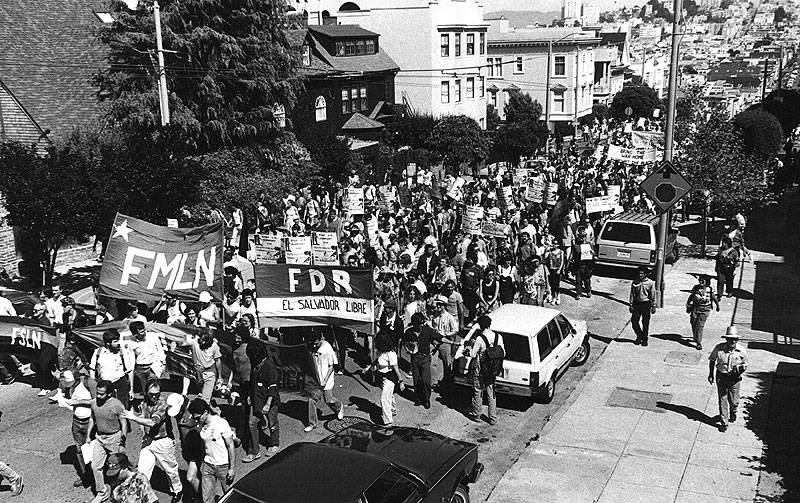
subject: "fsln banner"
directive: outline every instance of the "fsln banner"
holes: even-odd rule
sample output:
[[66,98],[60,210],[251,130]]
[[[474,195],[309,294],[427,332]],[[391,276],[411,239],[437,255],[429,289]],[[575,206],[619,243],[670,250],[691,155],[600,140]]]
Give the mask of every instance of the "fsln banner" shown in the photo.
[[196,300],[202,291],[208,291],[215,300],[222,300],[223,276],[223,231],[221,222],[194,228],[172,228],[159,226],[118,213],[115,218],[102,266],[100,277],[99,293],[113,298],[139,300],[159,300],[165,291],[183,300]]
[[55,367],[58,351],[58,339],[55,328],[44,326],[26,318],[16,317],[8,317],[2,316],[0,320],[0,354],[11,354],[30,357],[34,361],[43,369],[50,369]]
[[259,315],[267,318],[275,317],[321,323],[353,329],[367,333],[373,333],[374,311],[374,291],[373,274],[371,268],[361,268],[275,264],[255,264],[256,289],[258,297],[256,302]]

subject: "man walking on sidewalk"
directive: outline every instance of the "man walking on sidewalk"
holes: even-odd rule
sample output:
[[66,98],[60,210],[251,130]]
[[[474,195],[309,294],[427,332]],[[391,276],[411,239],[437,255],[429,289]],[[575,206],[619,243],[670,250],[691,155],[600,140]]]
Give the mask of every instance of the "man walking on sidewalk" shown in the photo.
[[735,422],[739,398],[740,385],[742,376],[747,366],[746,349],[738,343],[738,334],[735,326],[729,326],[724,337],[725,341],[716,345],[709,357],[709,371],[708,380],[710,384],[714,384],[716,376],[719,403],[720,419],[719,431],[726,432],[729,422]]
[[630,305],[629,310],[632,313],[631,322],[632,327],[637,337],[634,343],[644,346],[648,345],[650,315],[655,314],[656,310],[655,282],[648,277],[649,269],[643,266],[638,269],[638,278],[632,282],[629,300]]

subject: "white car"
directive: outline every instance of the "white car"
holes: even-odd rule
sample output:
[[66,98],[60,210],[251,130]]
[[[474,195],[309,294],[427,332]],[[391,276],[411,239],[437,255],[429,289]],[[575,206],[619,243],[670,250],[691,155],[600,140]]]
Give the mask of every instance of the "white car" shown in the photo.
[[[518,304],[504,304],[488,315],[493,320],[490,329],[503,337],[505,352],[503,374],[496,379],[495,391],[499,393],[536,398],[548,404],[554,396],[557,378],[571,365],[580,366],[588,360],[590,350],[586,322],[569,320],[559,310],[535,306]],[[469,359],[461,356],[454,364],[454,380],[457,385],[471,386],[469,375]],[[457,355],[463,351],[463,341]]]

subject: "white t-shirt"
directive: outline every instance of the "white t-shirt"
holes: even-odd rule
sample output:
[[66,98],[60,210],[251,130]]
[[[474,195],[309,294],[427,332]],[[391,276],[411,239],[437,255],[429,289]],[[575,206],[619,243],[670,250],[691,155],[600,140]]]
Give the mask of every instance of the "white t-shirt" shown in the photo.
[[17,316],[16,312],[11,301],[4,297],[0,296],[0,316]]
[[334,386],[334,376],[331,370],[338,362],[337,357],[332,347],[327,341],[323,340],[319,349],[314,353],[312,355],[320,381],[323,381],[330,371],[330,375],[326,382],[320,382],[321,387],[325,390],[331,390]]
[[[77,401],[92,400],[91,394],[83,383],[78,383],[72,392],[72,400]],[[92,414],[90,406],[76,405],[73,408],[73,413],[76,418],[81,419],[88,419]]]
[[204,440],[205,448],[205,452],[204,462],[213,465],[223,465],[229,463],[228,455],[228,451],[224,440],[233,438],[233,432],[228,422],[223,418],[217,415],[213,415],[209,414],[207,422],[200,431],[200,436]]
[[388,352],[380,354],[377,359],[378,372],[385,374],[393,371],[393,367],[398,364],[398,358],[396,352],[392,351],[388,351]]

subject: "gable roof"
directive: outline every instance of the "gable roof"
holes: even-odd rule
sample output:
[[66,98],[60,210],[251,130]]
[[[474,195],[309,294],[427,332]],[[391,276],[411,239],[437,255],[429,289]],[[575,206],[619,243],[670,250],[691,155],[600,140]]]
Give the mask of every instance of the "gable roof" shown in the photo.
[[358,25],[348,24],[344,24],[342,25],[312,25],[308,26],[308,30],[314,34],[320,34],[332,38],[368,37],[380,36],[377,33],[366,30]]
[[287,32],[287,37],[292,48],[300,52],[303,44],[307,42],[311,49],[311,60],[309,66],[301,66],[300,71],[308,76],[334,76],[338,74],[355,73],[365,73],[399,71],[399,66],[378,46],[378,53],[341,57],[330,54],[318,38],[322,32],[321,28],[349,27],[343,32],[350,33],[362,33],[358,36],[378,36],[378,34],[364,30],[356,25],[327,25],[325,26],[312,26]]
[[343,130],[364,130],[381,129],[386,126],[382,123],[365,116],[363,114],[356,112],[349,118],[341,128]]
[[0,19],[3,27],[0,31],[0,79],[41,129],[51,131],[51,136],[65,135],[76,125],[90,121],[100,116],[100,105],[96,98],[96,89],[92,82],[92,75],[105,66],[106,51],[93,35],[93,29],[101,23],[93,11],[105,12],[109,10],[103,0],[1,0],[0,5]]

